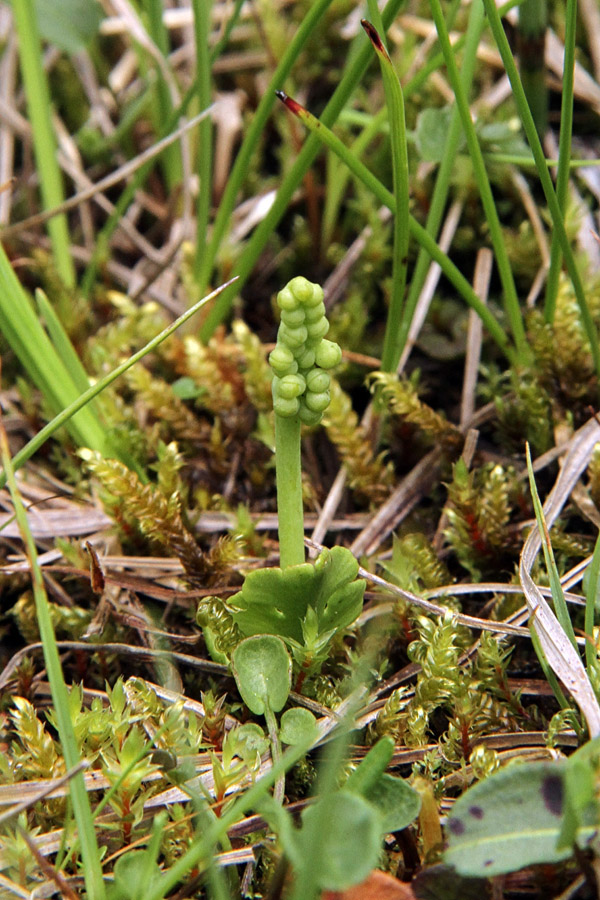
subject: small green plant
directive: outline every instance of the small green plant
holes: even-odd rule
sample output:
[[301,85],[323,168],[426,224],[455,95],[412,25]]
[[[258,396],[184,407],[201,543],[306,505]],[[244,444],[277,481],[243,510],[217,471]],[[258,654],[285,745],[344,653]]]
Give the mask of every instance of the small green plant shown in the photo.
[[305,563],[300,450],[301,424],[318,424],[329,402],[330,377],[327,370],[338,364],[341,358],[339,345],[324,339],[329,326],[325,313],[322,288],[296,276],[278,295],[281,319],[277,343],[268,360],[274,373],[272,388],[275,422],[277,490],[281,568],[258,569],[248,575],[241,590],[230,601],[233,621],[243,636],[270,635],[282,638],[290,649],[300,673],[299,680],[318,670],[326,657],[331,640],[335,634],[352,623],[361,611],[365,584],[357,580],[358,564],[348,549],[339,547],[323,551],[314,563]]

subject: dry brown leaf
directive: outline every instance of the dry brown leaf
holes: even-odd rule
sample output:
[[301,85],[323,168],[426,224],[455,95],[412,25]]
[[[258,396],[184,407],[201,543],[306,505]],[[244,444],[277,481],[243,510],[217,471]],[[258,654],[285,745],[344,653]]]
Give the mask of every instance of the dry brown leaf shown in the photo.
[[410,886],[379,870],[373,870],[367,878],[360,884],[341,892],[333,891],[323,892],[321,900],[417,900]]

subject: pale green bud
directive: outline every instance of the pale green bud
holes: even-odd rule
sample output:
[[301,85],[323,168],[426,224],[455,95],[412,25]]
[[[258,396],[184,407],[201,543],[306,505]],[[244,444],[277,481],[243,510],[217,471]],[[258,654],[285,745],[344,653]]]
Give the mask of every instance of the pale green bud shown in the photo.
[[269,363],[276,375],[281,376],[289,373],[292,366],[296,365],[293,353],[289,348],[281,344],[277,344],[273,351],[269,354]]
[[325,317],[326,313],[325,305],[322,302],[317,305],[312,307],[307,307],[305,311],[305,318],[307,323],[318,321],[320,318]]
[[314,368],[306,375],[306,384],[308,390],[314,393],[321,393],[327,391],[329,388],[331,379],[328,373],[318,368]]
[[283,343],[288,347],[293,350],[300,347],[306,342],[308,335],[307,330],[305,326],[301,326],[294,328],[288,328],[285,323],[281,323],[278,333],[278,340]]
[[311,305],[315,286],[305,278],[302,276],[297,276],[290,281],[287,286],[295,298],[299,303]]
[[300,409],[300,401],[297,399],[287,399],[280,397],[274,397],[274,410],[276,414],[289,419],[299,413]]
[[318,345],[315,350],[316,364],[322,368],[327,369],[332,368],[340,363],[342,356],[341,349],[337,343],[324,339]]
[[310,370],[315,364],[315,354],[314,350],[310,349],[306,349],[297,359],[297,363],[301,370]]
[[299,307],[291,310],[285,309],[281,310],[281,321],[285,323],[286,326],[293,328],[303,325],[305,321],[306,314],[303,308]]
[[277,383],[273,382],[273,391],[275,396],[287,399],[293,399],[299,397],[304,393],[306,386],[306,382],[303,376],[298,374],[289,374],[278,380]]
[[329,323],[326,317],[321,317],[318,321],[311,323],[306,326],[308,334],[308,338],[312,341],[320,340],[329,331]]
[[318,393],[314,393],[308,390],[304,395],[303,400],[308,409],[316,413],[321,413],[328,407],[330,400],[330,395],[328,391]]

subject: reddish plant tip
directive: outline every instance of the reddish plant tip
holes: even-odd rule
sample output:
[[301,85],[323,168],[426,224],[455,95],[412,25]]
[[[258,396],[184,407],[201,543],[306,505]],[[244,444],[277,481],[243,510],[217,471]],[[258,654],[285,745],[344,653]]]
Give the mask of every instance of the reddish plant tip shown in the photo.
[[281,90],[277,90],[275,93],[276,95],[292,113],[296,115],[300,115],[305,109],[296,101],[291,98]]
[[367,19],[362,19],[361,24],[367,35],[377,51],[387,55],[385,48],[377,31],[373,25]]

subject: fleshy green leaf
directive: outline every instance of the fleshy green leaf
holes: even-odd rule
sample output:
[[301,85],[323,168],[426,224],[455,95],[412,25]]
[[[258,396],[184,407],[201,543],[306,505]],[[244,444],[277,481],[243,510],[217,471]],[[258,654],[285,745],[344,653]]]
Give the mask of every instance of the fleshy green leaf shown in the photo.
[[[470,788],[456,801],[448,822],[449,841],[444,860],[463,875],[488,877],[517,870],[536,863],[554,863],[568,858],[571,853],[569,848],[557,849],[565,807],[565,762],[519,764],[497,772]],[[592,833],[592,828],[578,830],[578,839],[584,839]]]
[[384,773],[370,789],[363,795],[378,811],[382,818],[382,828],[386,833],[398,831],[408,826],[419,814],[421,799],[417,792],[401,778]]
[[[325,798],[305,810],[302,816],[302,828],[296,840],[300,842],[304,864],[310,857],[310,865],[314,867],[319,886],[326,890],[341,891],[364,880],[377,863],[380,851],[382,834],[381,819],[376,809],[363,798],[348,791],[341,790]],[[313,842],[310,836],[312,829],[318,830],[319,841]]]
[[273,635],[262,634],[248,638],[240,643],[235,650],[232,657],[232,670],[240,693],[245,704],[254,714],[264,715],[267,708],[276,713],[286,704],[291,685],[291,661],[285,646],[281,640]]
[[316,720],[313,714],[307,709],[300,707],[295,707],[284,712],[281,718],[279,733],[280,739],[284,744],[293,745],[302,743],[310,738],[311,736],[316,734]]
[[310,605],[316,613],[319,633],[345,628],[355,620],[361,611],[365,582],[357,579],[358,563],[346,548],[336,547],[321,553],[315,564],[308,563],[283,569],[275,568],[256,570],[247,576],[241,591],[231,599],[234,620],[244,635],[271,634],[293,639],[303,646],[302,622]]

